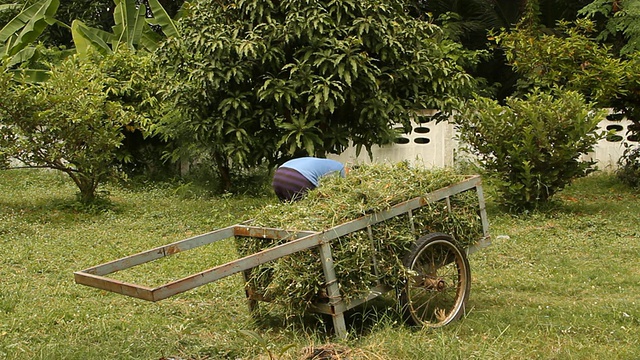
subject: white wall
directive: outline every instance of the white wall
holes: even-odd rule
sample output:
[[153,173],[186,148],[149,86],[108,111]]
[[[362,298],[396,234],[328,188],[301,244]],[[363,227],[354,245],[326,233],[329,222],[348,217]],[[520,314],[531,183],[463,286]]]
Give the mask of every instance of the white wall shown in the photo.
[[[447,122],[443,122],[436,124],[432,121],[427,123],[413,123],[413,131],[409,134],[404,134],[400,136],[397,143],[380,147],[376,146],[372,146],[373,162],[389,162],[393,163],[406,160],[418,166],[433,167],[439,167],[450,166],[454,164],[454,153],[458,147],[458,143],[455,139],[455,131],[453,125]],[[354,147],[350,147],[339,156],[331,155],[328,157],[347,163],[369,163],[372,161],[364,147],[358,157]]]
[[[393,163],[406,160],[417,166],[436,167],[453,166],[460,157],[459,144],[456,138],[456,132],[453,125],[447,122],[436,123],[428,120],[433,111],[425,111],[418,121],[429,121],[425,123],[413,122],[413,132],[401,136],[401,141],[395,144],[380,147],[375,145],[372,149],[374,163],[389,162]],[[600,140],[591,153],[582,157],[586,160],[595,160],[599,169],[607,171],[614,170],[617,166],[617,162],[624,150],[624,144],[640,146],[639,142],[632,142],[627,139],[627,127],[632,123],[628,120],[612,121],[604,119],[600,122],[599,127],[604,130],[615,130],[615,136]],[[329,155],[328,157],[347,163],[370,163],[371,159],[364,148],[357,157],[354,146],[339,155]]]
[[599,169],[605,171],[615,170],[618,166],[617,162],[625,150],[625,144],[628,146],[640,146],[640,143],[634,142],[628,140],[628,126],[631,125],[631,121],[625,119],[620,121],[611,121],[605,119],[599,123],[599,129],[614,131],[613,136],[600,140],[594,148],[593,152],[583,156],[583,159],[588,160],[595,160]]

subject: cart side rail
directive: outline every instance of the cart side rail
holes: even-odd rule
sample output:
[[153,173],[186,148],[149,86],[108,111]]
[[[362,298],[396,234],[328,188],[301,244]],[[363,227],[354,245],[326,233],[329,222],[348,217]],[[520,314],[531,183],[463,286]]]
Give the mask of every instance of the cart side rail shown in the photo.
[[[307,231],[295,232],[277,229],[257,227],[237,224],[232,226],[156,248],[73,273],[76,283],[126,295],[150,301],[158,301],[174,295],[236,273],[276,259],[317,245],[317,232],[311,232]],[[282,245],[233,261],[215,267],[160,286],[155,288],[124,282],[103,276],[115,272],[123,270],[184,251],[225,239],[235,236],[246,236],[259,238],[282,239],[294,238],[298,239]]]
[[[334,239],[411,211],[428,204],[442,200],[448,197],[475,188],[480,191],[481,177],[476,175],[457,183],[395,205],[386,210],[370,214],[320,232],[308,231],[293,231],[244,225],[238,224],[153,249],[73,273],[76,283],[151,301],[158,301],[217,280],[258,266],[288,255],[330,243]],[[200,272],[153,288],[119,281],[103,276],[111,273],[129,268],[168,256],[234,236],[277,239],[295,239],[290,241]],[[484,225],[484,202],[480,201]],[[329,284],[335,279],[326,279]]]
[[233,236],[234,230],[234,226],[230,226],[222,229],[217,230],[204,234],[145,251],[120,259],[112,261],[83,270],[81,271],[84,273],[102,276],[149,262],[184,251],[205,245]]

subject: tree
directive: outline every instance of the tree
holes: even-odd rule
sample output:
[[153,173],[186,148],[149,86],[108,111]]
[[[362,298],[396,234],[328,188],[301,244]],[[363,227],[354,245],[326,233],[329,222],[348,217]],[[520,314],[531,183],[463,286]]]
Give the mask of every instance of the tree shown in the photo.
[[637,25],[640,20],[640,2],[633,0],[595,0],[580,10],[579,14],[587,19],[591,19],[597,23],[599,32],[596,40],[601,42],[613,44],[615,52],[623,56],[630,55],[640,50],[640,27]]
[[[85,25],[82,21],[75,19],[71,25],[71,29],[76,50],[81,56],[85,56],[90,50],[95,50],[105,55],[117,52],[120,47],[125,47],[131,51],[141,50],[154,51],[163,39],[160,33],[169,36],[180,36],[174,22],[163,8],[158,0],[147,0],[153,15],[149,15],[145,6],[136,4],[135,0],[115,0],[115,7],[113,15],[115,24],[112,28],[112,33]],[[153,30],[152,25],[157,26],[160,30]]]
[[[49,25],[56,22],[54,17],[59,5],[59,0],[39,0],[24,8],[0,29],[0,57],[3,61],[7,60],[7,66],[8,70],[13,70],[21,64],[25,63],[28,64],[39,57],[39,51],[35,45],[37,39],[45,30]],[[46,79],[46,71],[42,70],[31,69],[27,74],[33,81],[40,81]]]
[[[80,20],[88,26],[106,31],[110,30],[113,25],[113,18],[114,0],[67,0],[61,2],[55,16],[60,23],[69,25],[75,20]],[[69,49],[75,47],[69,27],[63,26],[50,26],[44,32],[40,39],[48,47],[57,47]]]
[[359,150],[393,141],[398,133],[392,128],[395,123],[407,126],[416,108],[436,108],[447,114],[457,107],[460,99],[469,96],[474,88],[474,81],[464,69],[477,61],[477,53],[463,50],[460,45],[446,38],[440,28],[429,22],[413,18],[404,12],[405,3],[399,0],[285,1],[274,3],[263,0],[228,2],[206,0],[190,4],[181,23],[183,38],[168,41],[159,51],[158,62],[170,76],[165,94],[169,110],[157,130],[167,137],[206,147],[212,153],[222,177],[227,181],[231,164],[250,166],[302,154],[340,153],[352,142]]
[[[157,0],[146,1],[150,6],[151,13],[143,6],[136,6],[135,0],[116,0],[113,13],[115,26],[112,33],[96,28],[89,27],[79,20],[73,22],[73,34],[77,46],[74,50],[86,60],[83,64],[83,69],[91,63],[97,72],[102,72],[102,77],[96,79],[98,85],[104,87],[104,103],[117,104],[126,112],[130,114],[129,121],[120,126],[122,133],[122,144],[115,153],[117,158],[126,169],[136,171],[142,167],[157,168],[161,166],[149,166],[148,162],[154,155],[155,149],[149,150],[153,146],[163,146],[157,138],[145,139],[143,135],[144,126],[148,124],[145,112],[151,107],[153,87],[145,79],[149,56],[134,54],[138,50],[154,50],[162,39],[162,33],[171,36],[178,36],[177,30],[173,21]],[[72,52],[65,53],[51,49],[42,50],[43,45],[36,45],[40,36],[46,33],[49,24],[61,23],[53,17],[57,15],[59,0],[39,0],[18,13],[0,31],[0,40],[5,41],[2,47],[6,66],[2,70],[17,73],[23,81],[27,74],[30,81],[44,82],[51,72],[49,69],[50,63],[41,62],[43,53],[62,54],[54,64]],[[39,87],[35,86],[27,90],[27,85],[16,85],[7,80],[5,91],[9,92],[14,90],[24,94],[37,94],[36,90],[62,84],[59,80]],[[22,118],[28,118],[33,122],[44,121],[33,114],[16,111],[14,115],[19,116],[9,121],[18,121]],[[29,68],[34,63],[30,59],[40,59],[39,69]],[[27,108],[29,104],[29,99],[17,97]],[[36,109],[50,105],[40,103],[32,104]],[[80,184],[83,189],[87,188],[87,193],[91,194],[90,185]],[[96,61],[96,51],[106,55]],[[58,134],[63,139],[68,134]],[[133,156],[142,154],[144,148],[145,156]],[[68,64],[63,70],[69,71]],[[83,181],[74,179],[78,184]]]
[[0,163],[5,168],[11,168],[10,159],[20,162],[13,167],[50,168],[64,172],[71,178],[80,190],[80,200],[84,203],[90,203],[95,199],[98,186],[118,174],[114,165],[117,149],[121,146],[123,137],[122,129],[137,117],[117,102],[109,101],[105,89],[110,81],[93,61],[82,61],[75,55],[51,67],[51,75],[48,81],[40,83],[19,83],[6,71],[0,72]]
[[[531,29],[522,29],[497,36],[496,41],[506,52],[508,61],[520,76],[518,87],[521,94],[535,88],[548,89],[559,86],[582,93],[591,101],[597,103],[599,107],[611,108],[632,122],[629,131],[628,139],[634,141],[640,140],[640,58],[637,51],[634,56],[618,57],[612,47],[598,43],[592,34],[596,27],[590,20],[580,19],[572,26],[568,23],[563,23],[564,36],[544,34]],[[628,155],[634,155],[633,150],[629,149]]]
[[535,25],[546,33],[554,33],[558,20],[574,21],[577,17],[580,9],[592,0],[433,0],[413,0],[416,15],[432,13],[436,23],[443,27],[455,39],[459,41],[468,49],[481,49],[490,51],[492,56],[484,59],[472,73],[475,77],[486,79],[487,87],[498,99],[503,100],[514,93],[517,78],[505,58],[504,53],[501,48],[493,46],[489,40],[490,34],[501,30],[510,31],[523,21],[532,26]]
[[[590,19],[579,19],[572,23],[560,21],[557,33],[544,32],[541,28],[533,26],[519,26],[513,31],[504,31],[494,37],[495,42],[505,53],[507,62],[519,76],[516,96],[525,96],[533,91],[549,91],[558,88],[579,92],[599,108],[612,108],[614,112],[610,119],[625,117],[632,122],[627,139],[631,141],[638,141],[640,137],[640,52],[619,56],[620,51],[625,48],[619,41],[625,37],[616,36],[613,45],[600,43],[604,39],[597,26]],[[626,150],[621,162],[623,179],[631,179],[639,173],[640,165],[637,146],[630,146]],[[583,13],[593,13],[594,6],[601,6],[602,2],[598,1],[584,9]],[[622,12],[619,8],[619,17],[630,15],[629,22],[633,17],[632,12]],[[632,38],[633,31],[622,32],[617,34]],[[625,2],[613,2],[617,7],[629,4]],[[617,18],[616,23],[628,23]]]
[[[61,5],[59,0],[38,0],[32,4],[28,4],[0,29],[0,56],[4,59],[10,59],[7,68],[13,70],[19,67],[20,71],[28,75],[31,81],[46,81],[47,72],[42,60],[44,58],[41,43],[48,47],[46,51],[50,58],[62,58],[77,51],[84,56],[90,48],[106,54],[117,51],[120,46],[125,46],[132,50],[144,49],[152,52],[163,39],[163,35],[170,36],[179,36],[173,20],[158,0],[144,0],[148,7],[133,0],[115,0],[115,4],[109,0],[113,11],[104,5],[104,0],[87,1],[82,4],[91,5],[93,10],[75,7],[72,13],[85,16],[89,16],[91,23],[98,23],[96,28],[84,23],[80,18],[71,20],[71,26],[57,19],[61,15],[69,16],[69,3]],[[96,20],[96,16],[103,18],[105,13],[112,17],[112,33],[104,30],[105,22]],[[73,43],[57,39],[56,33],[61,27],[73,39]],[[0,10],[15,10],[19,4],[12,4],[1,7]],[[165,3],[176,4],[176,1],[164,0]],[[74,44],[76,48],[63,49]],[[74,4],[79,5],[77,0]]]
[[[621,84],[621,90],[612,96],[611,103],[613,107],[634,123],[629,128],[627,140],[640,142],[640,62],[638,58],[640,54],[640,28],[638,24],[640,17],[640,2],[631,0],[606,1],[596,0],[581,10],[580,14],[596,22],[599,33],[596,39],[601,42],[612,45],[614,55],[618,55],[625,69],[624,80]],[[640,183],[640,146],[627,146],[620,162],[620,167],[617,174],[625,183],[637,187]]]
[[[114,0],[67,0],[60,3],[55,16],[59,22],[57,26],[48,26],[38,40],[48,47],[56,47],[69,49],[74,47],[72,35],[68,27],[61,24],[70,24],[75,20],[81,21],[86,25],[91,28],[99,29],[103,31],[110,31],[114,25],[114,13],[115,7]],[[21,8],[31,5],[34,1],[24,0],[17,0],[15,1],[10,1],[16,8],[15,12],[7,11],[0,13],[0,23],[2,26],[18,13]],[[183,0],[160,0],[159,2],[172,19],[175,17],[184,2]],[[148,0],[135,0],[134,5],[139,6],[141,5],[146,7],[147,18],[155,17]],[[0,0],[1,4],[9,0]],[[1,11],[8,6],[3,6],[0,10]]]
[[593,26],[592,22],[580,20],[573,26],[566,22],[560,23],[561,36],[543,33],[537,28],[519,27],[513,31],[500,33],[494,37],[495,43],[505,51],[507,63],[520,75],[517,86],[519,95],[523,95],[534,89],[551,89],[557,87],[563,87],[583,93],[590,100],[602,106],[611,106],[613,101],[626,92],[625,87],[634,82],[636,75],[630,72],[634,67],[632,63],[613,56],[610,51],[610,47],[603,46],[588,35]]
[[114,25],[111,32],[88,26],[79,20],[74,20],[71,27],[77,54],[82,57],[90,57],[96,51],[106,58],[97,66],[112,80],[105,90],[110,101],[117,102],[131,111],[139,114],[138,118],[123,127],[123,146],[118,149],[118,160],[128,175],[158,175],[170,169],[161,159],[162,153],[168,145],[158,136],[154,136],[148,131],[150,114],[158,84],[148,80],[154,76],[150,71],[149,56],[166,37],[179,37],[180,35],[174,22],[158,0],[150,0],[144,1],[150,6],[136,5],[136,0],[116,0],[113,15]]

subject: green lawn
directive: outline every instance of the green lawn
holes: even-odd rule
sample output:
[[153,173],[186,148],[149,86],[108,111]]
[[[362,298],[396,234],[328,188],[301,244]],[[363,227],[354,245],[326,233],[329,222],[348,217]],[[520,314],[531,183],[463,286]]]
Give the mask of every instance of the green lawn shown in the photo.
[[[309,317],[284,319],[270,306],[257,323],[249,314],[240,276],[233,276],[156,303],[152,303],[75,284],[72,272],[249,219],[253,210],[276,200],[272,197],[208,197],[185,196],[184,188],[158,185],[132,191],[109,186],[111,207],[87,211],[79,208],[74,201],[75,188],[67,177],[49,171],[0,171],[0,359],[270,359],[306,359],[313,349],[338,350],[354,359],[602,359],[640,359],[640,207],[639,194],[620,185],[611,177],[600,175],[582,179],[559,194],[557,206],[552,211],[516,216],[506,215],[493,206],[489,208],[493,245],[470,257],[473,281],[468,314],[461,320],[440,330],[414,329],[403,324],[390,299],[381,299],[358,309],[348,317],[349,338],[343,342],[331,337],[326,320]],[[152,285],[193,273],[235,258],[231,240],[218,245],[202,248],[124,274],[138,283]]]

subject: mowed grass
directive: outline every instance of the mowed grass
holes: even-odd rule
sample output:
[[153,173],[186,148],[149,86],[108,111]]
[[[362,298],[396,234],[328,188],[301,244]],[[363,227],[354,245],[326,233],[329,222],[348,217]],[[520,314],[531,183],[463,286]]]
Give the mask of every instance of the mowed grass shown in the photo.
[[[154,303],[75,284],[72,272],[247,220],[255,210],[275,200],[273,196],[257,197],[228,196],[216,197],[184,196],[184,188],[166,185],[132,189],[109,186],[111,206],[88,210],[76,206],[72,182],[54,171],[0,171],[0,359],[309,359],[313,349],[333,350],[354,359],[640,359],[640,194],[623,186],[610,176],[599,175],[581,179],[562,192],[552,210],[517,216],[502,213],[488,198],[493,245],[470,256],[473,282],[466,317],[444,328],[435,330],[411,328],[404,325],[391,296],[356,309],[348,315],[348,340],[333,339],[327,319],[312,317],[284,319],[274,309],[256,322],[247,309],[241,277],[236,275]],[[232,239],[213,246],[203,247],[117,275],[136,284],[155,286],[236,258]]]

